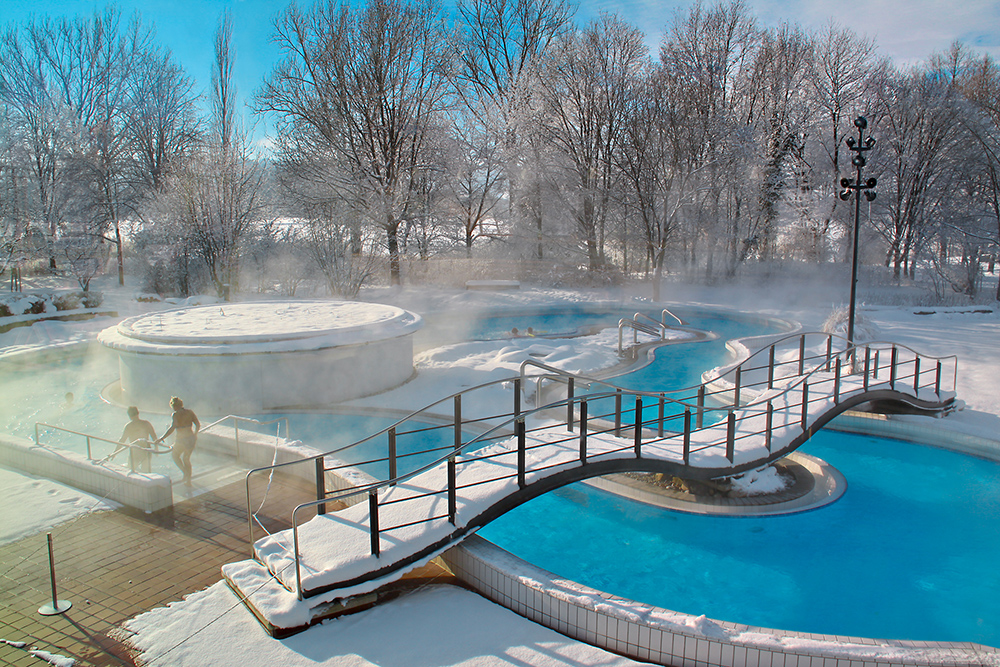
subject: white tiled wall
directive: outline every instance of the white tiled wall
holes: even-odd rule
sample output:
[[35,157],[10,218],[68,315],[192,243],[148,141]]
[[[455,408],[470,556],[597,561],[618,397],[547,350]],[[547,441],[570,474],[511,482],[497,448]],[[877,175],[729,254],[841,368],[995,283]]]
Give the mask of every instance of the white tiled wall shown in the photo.
[[0,441],[0,465],[61,482],[86,492],[147,512],[152,512],[172,506],[172,490],[169,478],[153,473],[134,473],[125,468],[112,464],[98,464],[81,455],[71,452],[35,446],[33,442],[12,436],[1,436]]
[[[443,554],[442,558],[457,577],[489,599],[529,619],[573,638],[638,660],[674,667],[888,667],[918,665],[930,667],[951,667],[993,664],[1000,658],[998,649],[976,645],[933,642],[883,642],[862,638],[841,638],[771,630],[715,621],[715,625],[730,630],[746,630],[770,636],[766,642],[759,641],[752,645],[701,633],[692,627],[684,631],[678,623],[657,622],[655,616],[687,617],[602,593],[563,579],[520,560],[478,536],[473,535]],[[873,647],[864,660],[858,658],[859,644]],[[797,650],[781,647],[782,643],[801,648]]]

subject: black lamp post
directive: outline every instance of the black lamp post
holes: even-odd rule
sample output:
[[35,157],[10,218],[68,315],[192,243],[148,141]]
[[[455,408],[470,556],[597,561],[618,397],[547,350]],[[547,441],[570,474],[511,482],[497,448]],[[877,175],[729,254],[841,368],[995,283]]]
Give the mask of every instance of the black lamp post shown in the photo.
[[862,181],[862,169],[866,163],[864,152],[871,149],[877,141],[872,137],[864,138],[864,132],[867,127],[867,119],[861,115],[855,119],[854,124],[858,129],[858,137],[856,141],[853,137],[846,139],[846,143],[849,149],[855,153],[851,163],[856,167],[856,179],[853,183],[849,178],[842,178],[839,183],[843,189],[840,194],[840,198],[844,201],[849,200],[853,194],[856,203],[854,220],[853,237],[852,271],[850,293],[849,319],[847,336],[849,346],[853,347],[856,303],[857,268],[858,259],[860,203],[862,194],[870,202],[876,198],[876,194],[872,189],[877,185],[877,179],[872,177]]

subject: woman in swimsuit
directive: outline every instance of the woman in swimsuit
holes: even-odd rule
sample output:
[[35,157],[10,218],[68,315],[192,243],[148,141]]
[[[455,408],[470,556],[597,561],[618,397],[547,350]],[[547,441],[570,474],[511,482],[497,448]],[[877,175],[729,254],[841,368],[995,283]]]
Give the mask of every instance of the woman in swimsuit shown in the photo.
[[181,399],[173,396],[170,400],[170,405],[174,411],[171,426],[157,442],[161,442],[172,433],[176,432],[175,441],[172,451],[172,458],[184,474],[183,482],[187,486],[191,486],[192,469],[190,458],[196,443],[198,430],[200,430],[200,422],[193,411],[184,407]]

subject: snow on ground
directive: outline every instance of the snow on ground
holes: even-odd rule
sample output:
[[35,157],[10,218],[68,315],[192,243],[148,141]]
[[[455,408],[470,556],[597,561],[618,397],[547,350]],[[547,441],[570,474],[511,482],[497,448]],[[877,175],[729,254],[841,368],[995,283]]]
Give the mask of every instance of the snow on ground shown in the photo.
[[293,637],[278,641],[270,638],[227,586],[220,582],[183,600],[136,617],[125,624],[125,636],[140,651],[145,665],[187,667],[206,665],[244,667],[275,665],[359,667],[377,665],[384,667],[488,666],[553,667],[573,665],[611,667],[641,664],[576,641],[534,623],[471,592],[452,586],[429,586],[364,612],[327,621]]
[[0,505],[0,545],[10,543],[26,537],[42,533],[63,522],[92,511],[113,509],[117,507],[115,503],[101,500],[91,495],[52,481],[0,468],[0,486],[3,490],[3,501]]

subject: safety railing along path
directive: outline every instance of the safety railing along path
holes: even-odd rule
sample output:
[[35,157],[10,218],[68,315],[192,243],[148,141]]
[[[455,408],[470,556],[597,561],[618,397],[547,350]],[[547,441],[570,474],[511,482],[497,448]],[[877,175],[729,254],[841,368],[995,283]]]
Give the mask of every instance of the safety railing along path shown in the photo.
[[[804,334],[780,339],[700,386],[668,395],[600,387],[600,380],[558,377],[567,387],[564,399],[521,411],[521,378],[511,381],[514,411],[474,437],[464,438],[460,394],[455,396],[454,442],[430,463],[400,475],[391,462],[389,478],[330,493],[319,493],[315,501],[297,506],[292,513],[292,528],[255,541],[253,555],[298,599],[356,593],[430,557],[514,507],[553,488],[593,476],[623,471],[659,471],[687,478],[718,478],[761,467],[795,449],[837,414],[862,403],[891,402],[922,410],[945,410],[954,400],[956,359],[925,357],[906,347],[883,342],[849,349],[840,338],[823,334]],[[326,511],[333,503],[360,494],[368,500],[336,512]],[[394,431],[389,440],[389,459],[396,457]],[[325,456],[317,457],[317,479],[321,479]],[[588,387],[584,393],[574,394],[574,385]]]

